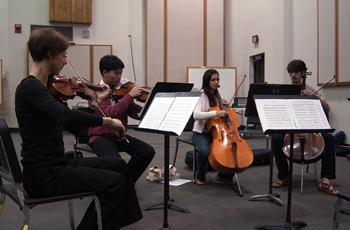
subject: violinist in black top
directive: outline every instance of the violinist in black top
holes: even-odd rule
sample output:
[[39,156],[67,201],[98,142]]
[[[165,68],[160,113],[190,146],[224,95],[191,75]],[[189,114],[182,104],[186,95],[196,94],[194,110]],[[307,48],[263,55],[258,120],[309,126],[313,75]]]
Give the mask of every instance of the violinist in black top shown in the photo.
[[[28,43],[28,48],[33,60],[29,75],[22,80],[16,89],[15,102],[15,107],[22,143],[23,184],[26,191],[33,197],[43,197],[84,192],[95,192],[99,198],[101,205],[103,229],[115,230],[139,220],[142,216],[131,178],[130,179],[128,168],[125,162],[111,157],[87,158],[80,158],[73,160],[65,159],[62,128],[73,129],[86,126],[103,126],[111,128],[122,135],[126,131],[120,120],[90,114],[72,110],[58,102],[48,91],[48,77],[59,73],[66,63],[66,51],[69,45],[68,40],[54,29],[35,29],[31,34]],[[97,229],[97,218],[93,203],[88,208],[77,229]]]
[[[335,140],[332,134],[322,134],[324,140],[325,146],[322,154],[321,177],[319,184],[319,190],[327,193],[332,195],[336,195],[339,191],[335,186],[331,184],[330,180],[335,178]],[[275,155],[276,164],[278,169],[278,179],[272,182],[272,187],[277,188],[284,186],[287,182],[288,170],[288,163],[285,155],[282,150],[284,139],[283,141],[284,136],[280,135],[272,135],[272,150]],[[302,74],[306,72],[307,68],[305,63],[301,60],[293,60],[288,64],[287,69],[291,79],[292,84],[302,84]],[[323,99],[322,99],[320,94],[315,91],[311,86],[305,84],[305,88],[302,92],[302,95],[310,96],[314,95],[319,97],[323,108],[328,118],[330,110],[328,103]]]

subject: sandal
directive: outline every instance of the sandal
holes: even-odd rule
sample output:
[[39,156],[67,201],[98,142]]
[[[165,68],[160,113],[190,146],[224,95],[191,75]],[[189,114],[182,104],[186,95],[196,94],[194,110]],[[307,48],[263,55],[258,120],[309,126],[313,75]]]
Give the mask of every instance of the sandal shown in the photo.
[[286,185],[287,184],[287,180],[285,179],[280,180],[282,179],[280,179],[276,179],[278,180],[272,181],[272,187],[275,188],[280,188]]
[[205,180],[201,180],[197,178],[195,181],[195,184],[200,185],[205,185],[206,183],[206,181]]
[[318,188],[319,190],[327,193],[334,196],[338,194],[339,192],[340,191],[336,188],[330,183],[320,182],[319,184],[319,188]]

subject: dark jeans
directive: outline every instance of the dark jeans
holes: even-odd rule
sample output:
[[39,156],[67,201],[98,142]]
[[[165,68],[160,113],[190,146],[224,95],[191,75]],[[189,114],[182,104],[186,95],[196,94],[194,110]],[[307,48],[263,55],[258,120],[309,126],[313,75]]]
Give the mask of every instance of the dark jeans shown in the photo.
[[[205,180],[208,163],[208,157],[210,152],[211,146],[212,138],[211,134],[205,132],[201,133],[193,132],[192,141],[196,148],[197,154],[197,170],[196,177],[200,180]],[[223,179],[230,180],[231,180],[234,175],[234,173],[222,174],[224,173],[219,173],[218,176]]]
[[121,159],[119,152],[125,152],[131,156],[131,158],[128,163],[130,169],[131,177],[135,183],[148,166],[152,160],[155,154],[155,151],[152,146],[138,139],[128,135],[126,136],[129,141],[129,143],[126,141],[118,141],[108,137],[103,137],[99,138],[92,144],[92,148],[95,154],[99,156],[113,156]]
[[[321,178],[335,179],[335,141],[333,135],[329,134],[323,134],[325,145],[324,152],[323,150],[321,161]],[[284,139],[284,135],[274,134],[272,137],[272,150],[275,156],[276,165],[278,169],[278,178],[282,180],[287,178],[288,174],[288,163],[285,155],[282,150]]]
[[[142,218],[142,215],[136,195],[133,182],[129,175],[128,165],[123,161],[112,157],[104,157],[96,158],[79,158],[75,160],[71,160],[68,165],[58,167],[27,169],[25,168],[23,173],[24,179],[24,186],[27,192],[33,197],[42,197],[60,195],[84,192],[95,192],[100,201],[102,214],[103,229],[108,230],[114,230],[137,221]],[[77,229],[80,230],[97,230],[97,217],[93,201],[85,213]]]
[[200,180],[205,180],[205,176],[207,168],[208,161],[208,157],[210,152],[210,146],[212,141],[212,137],[211,134],[207,133],[200,133],[194,132],[192,137],[192,141],[196,148],[197,154],[197,173],[196,177]]

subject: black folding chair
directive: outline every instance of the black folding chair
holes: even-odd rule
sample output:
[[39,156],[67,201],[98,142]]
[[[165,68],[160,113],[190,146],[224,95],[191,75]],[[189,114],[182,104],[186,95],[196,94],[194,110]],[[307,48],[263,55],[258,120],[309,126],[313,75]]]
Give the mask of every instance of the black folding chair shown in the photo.
[[[75,157],[79,157],[83,155],[82,151],[85,152],[94,153],[90,146],[89,146],[88,127],[82,127],[78,132],[74,134],[75,140],[73,148],[75,155]],[[94,113],[94,111],[91,107],[81,106],[78,105],[78,106],[73,107],[73,109],[89,113]]]
[[343,214],[350,215],[350,209],[348,209],[342,208],[342,204],[344,200],[348,202],[350,202],[350,196],[347,196],[343,194],[339,193],[338,195],[337,193],[337,198],[335,206],[335,208],[333,216],[333,223],[332,230],[334,230],[338,229],[339,225],[339,214]]
[[22,229],[25,230],[29,229],[30,217],[29,212],[31,208],[39,205],[44,204],[62,201],[68,201],[69,214],[70,220],[70,229],[75,230],[73,207],[72,200],[87,197],[94,199],[98,222],[98,229],[102,230],[102,223],[100,202],[97,196],[91,192],[77,193],[58,196],[35,198],[30,197],[24,190],[22,182],[22,173],[9,129],[5,120],[0,119],[0,206],[4,207],[5,197],[7,196],[17,204],[22,212],[24,217]]

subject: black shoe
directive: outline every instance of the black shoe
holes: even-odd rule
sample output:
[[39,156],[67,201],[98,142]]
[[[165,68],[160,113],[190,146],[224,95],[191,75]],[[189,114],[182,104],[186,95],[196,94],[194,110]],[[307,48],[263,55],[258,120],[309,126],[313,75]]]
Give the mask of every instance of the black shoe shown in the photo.
[[233,176],[235,175],[231,174],[226,174],[218,173],[215,178],[215,181],[218,183],[230,184],[234,184],[233,180]]

